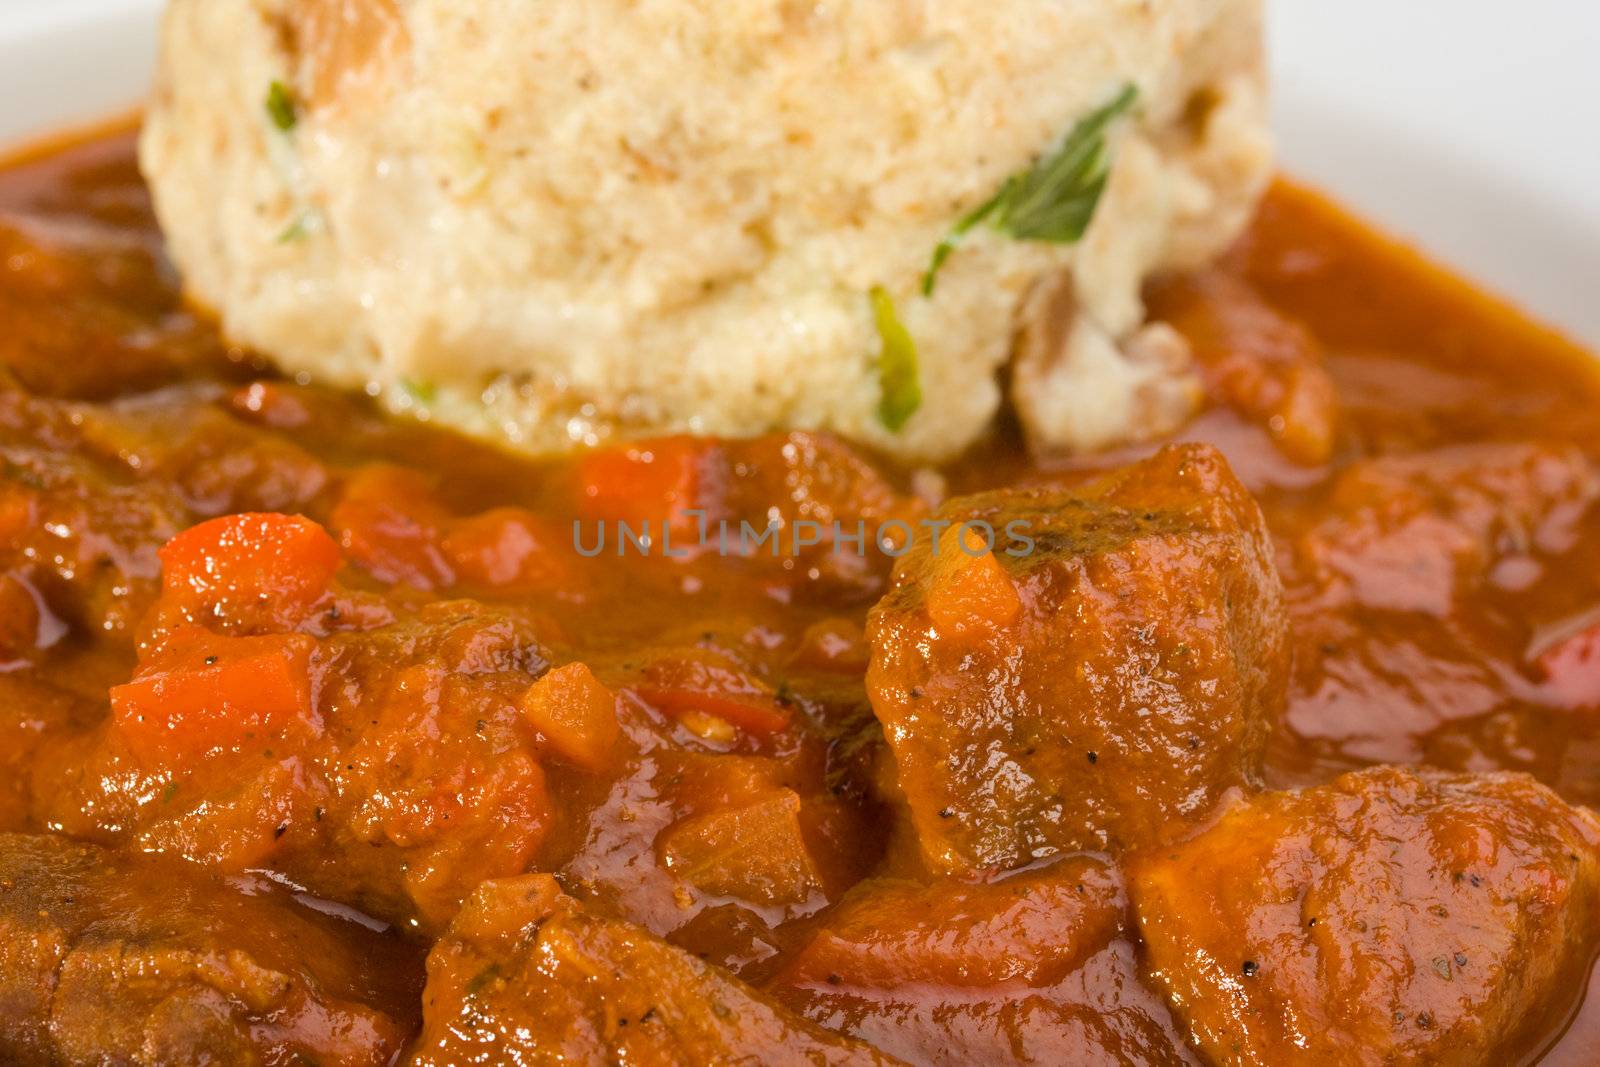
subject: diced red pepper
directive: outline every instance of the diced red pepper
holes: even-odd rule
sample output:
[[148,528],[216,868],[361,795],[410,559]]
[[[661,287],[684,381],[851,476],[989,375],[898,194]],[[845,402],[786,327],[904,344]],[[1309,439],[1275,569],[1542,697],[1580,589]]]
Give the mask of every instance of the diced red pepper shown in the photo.
[[452,517],[437,500],[427,479],[416,471],[388,465],[374,465],[358,471],[348,479],[330,518],[346,554],[359,566],[381,581],[408,584],[428,591],[453,585],[456,576],[441,548],[442,536]]
[[134,754],[145,761],[173,762],[239,744],[253,734],[265,745],[271,737],[300,728],[317,728],[309,667],[316,640],[302,633],[223,638],[195,625],[174,630],[160,652],[141,668],[132,681],[109,691],[115,726]]
[[769,688],[737,667],[698,652],[685,652],[658,659],[644,669],[642,682],[635,690],[641,698],[665,714],[681,719],[694,714],[710,715],[758,736],[775,734],[789,728],[789,715]]
[[551,590],[567,583],[571,577],[568,563],[557,555],[564,543],[543,519],[524,509],[505,507],[453,521],[443,539],[443,552],[461,580],[482,586],[533,591]]
[[702,490],[701,468],[708,446],[692,437],[677,436],[600,450],[585,456],[578,468],[579,509],[589,520],[627,523],[635,532],[659,531],[665,522],[684,547],[688,547],[687,536],[698,529],[696,518],[683,512],[701,506]]
[[249,629],[287,629],[301,623],[327,591],[342,559],[338,546],[320,526],[303,517],[270,513],[248,513],[217,518],[191,528],[171,539],[160,553],[164,569],[163,606],[175,607],[192,619],[211,618]]
[[522,699],[522,708],[528,720],[539,732],[544,742],[556,755],[580,768],[594,772],[604,771],[612,763],[620,732],[617,719],[615,694],[597,679],[585,664],[573,663],[552,670],[535,682]]

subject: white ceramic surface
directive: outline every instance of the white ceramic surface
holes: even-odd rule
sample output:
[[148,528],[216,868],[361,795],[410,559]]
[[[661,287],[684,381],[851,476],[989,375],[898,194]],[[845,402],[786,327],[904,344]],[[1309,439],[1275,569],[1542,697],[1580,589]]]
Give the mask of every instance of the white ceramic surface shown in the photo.
[[[1600,349],[1600,59],[1600,3],[1582,0],[1272,0],[1279,126],[1285,167]],[[0,144],[118,111],[137,103],[147,82],[160,0],[0,0]]]

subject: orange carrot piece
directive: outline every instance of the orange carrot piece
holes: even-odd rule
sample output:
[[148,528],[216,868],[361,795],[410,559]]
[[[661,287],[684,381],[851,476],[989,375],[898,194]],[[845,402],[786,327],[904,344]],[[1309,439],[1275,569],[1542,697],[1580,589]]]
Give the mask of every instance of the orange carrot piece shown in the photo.
[[943,539],[926,602],[928,615],[940,630],[957,633],[975,625],[996,630],[1012,622],[1021,611],[1022,605],[1015,584],[992,550],[974,555],[982,545],[969,540],[965,549],[961,543],[959,530],[952,530]]
[[668,523],[675,534],[686,534],[697,528],[692,516],[684,515],[685,510],[695,508],[701,494],[700,465],[708,446],[692,438],[679,436],[596,451],[583,458],[578,469],[578,489],[580,508],[587,519],[626,522],[637,531],[661,529],[662,522]]
[[544,742],[557,756],[584,770],[600,773],[612,764],[620,732],[616,714],[616,698],[613,692],[596,679],[588,667],[580,662],[553,669],[535,682],[522,698],[521,707],[527,719],[540,734]]
[[163,602],[187,613],[190,618],[211,617],[268,630],[297,626],[327,590],[342,560],[338,546],[320,526],[303,517],[269,513],[246,513],[214,519],[191,528],[171,539],[159,554],[164,568]]
[[275,736],[306,726],[316,729],[316,716],[312,700],[310,662],[316,641],[306,634],[285,634],[224,638],[192,625],[173,632],[163,649],[126,684],[110,689],[114,725],[136,756],[148,762],[174,762],[236,745],[252,736],[267,746]]

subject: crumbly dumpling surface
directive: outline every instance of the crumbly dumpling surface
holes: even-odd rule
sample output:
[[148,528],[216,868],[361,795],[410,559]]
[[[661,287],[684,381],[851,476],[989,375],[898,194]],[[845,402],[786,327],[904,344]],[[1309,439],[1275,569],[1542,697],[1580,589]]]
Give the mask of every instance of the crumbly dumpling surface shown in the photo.
[[[1199,393],[1179,342],[1144,323],[1139,284],[1153,271],[1199,263],[1233,239],[1246,220],[1270,168],[1262,89],[1260,0],[888,0],[871,3],[718,0],[172,0],[141,155],[172,250],[194,299],[219,311],[229,334],[320,380],[370,389],[390,403],[538,452],[670,430],[745,435],[779,427],[830,428],[912,458],[945,457],[976,438],[1000,406],[999,371],[1017,344],[1022,417],[1037,444],[1081,449],[1165,431],[1188,414]],[[931,298],[920,291],[931,252],[952,226],[1131,84],[1139,101],[1105,138],[1112,171],[1088,232],[1074,245],[1020,240],[980,225],[948,261]],[[868,296],[883,288],[917,347],[922,406],[897,430],[881,419],[880,334]]]

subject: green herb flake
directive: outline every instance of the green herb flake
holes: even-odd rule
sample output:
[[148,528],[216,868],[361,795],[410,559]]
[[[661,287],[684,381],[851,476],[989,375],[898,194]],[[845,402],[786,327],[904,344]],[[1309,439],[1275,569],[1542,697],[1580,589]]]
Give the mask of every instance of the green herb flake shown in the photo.
[[882,286],[876,286],[869,292],[875,324],[882,345],[878,365],[881,393],[878,414],[883,425],[892,432],[899,432],[922,405],[922,395],[915,342],[901,321],[892,298]]
[[270,83],[265,102],[265,108],[272,123],[280,131],[286,133],[294,129],[298,120],[298,110],[296,102],[290,90],[280,81],[274,80]]
[[498,964],[490,964],[471,978],[465,988],[465,992],[468,997],[476,997],[483,993],[491,984],[500,978],[502,972]]
[[981,223],[1015,240],[1070,244],[1078,242],[1087,230],[1107,184],[1110,162],[1105,138],[1111,125],[1130,110],[1138,98],[1138,88],[1130,84],[1106,105],[1080,121],[1054,153],[1040,158],[1025,172],[1009,177],[995,196],[958,221],[934,251],[921,288],[925,296],[932,296],[940,269],[964,238]]
[[402,379],[399,384],[402,389],[410,396],[415,403],[423,405],[432,405],[437,398],[437,387],[431,382],[420,380]]
[[278,244],[288,244],[302,241],[308,236],[310,231],[308,213],[302,212],[291,221],[278,235],[276,239]]

